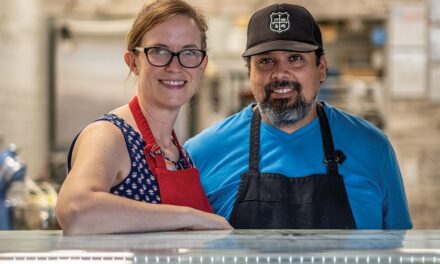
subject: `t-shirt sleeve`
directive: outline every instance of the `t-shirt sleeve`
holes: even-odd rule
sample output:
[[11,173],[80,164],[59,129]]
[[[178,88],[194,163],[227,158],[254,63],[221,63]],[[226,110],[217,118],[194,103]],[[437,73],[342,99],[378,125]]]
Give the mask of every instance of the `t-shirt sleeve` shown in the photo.
[[402,177],[397,160],[396,155],[390,143],[384,156],[382,166],[382,175],[385,180],[385,187],[383,211],[383,229],[412,229],[412,224],[410,216]]

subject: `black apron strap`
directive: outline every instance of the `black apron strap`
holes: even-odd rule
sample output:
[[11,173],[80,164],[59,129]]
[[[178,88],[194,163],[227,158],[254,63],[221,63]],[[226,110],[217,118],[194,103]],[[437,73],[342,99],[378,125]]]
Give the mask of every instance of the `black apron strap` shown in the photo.
[[[334,175],[338,175],[338,164],[342,164],[344,162],[346,157],[342,151],[338,150],[335,151],[331,132],[327,116],[324,110],[322,103],[318,102],[317,105],[317,113],[319,118],[321,134],[323,143],[324,151],[324,158],[323,163],[327,168],[328,173]],[[255,107],[253,111],[250,132],[249,155],[249,172],[259,172],[259,155],[260,137],[261,115],[258,107]]]
[[235,202],[229,220],[232,226],[236,228],[257,229],[267,228],[332,229],[350,229],[356,227],[346,193],[343,178],[338,174],[338,159],[332,158],[331,154],[335,153],[327,118],[322,105],[318,104],[317,109],[319,116],[327,169],[327,174],[314,174],[302,177],[290,177],[276,173],[259,173],[259,164],[260,156],[259,152],[261,116],[258,107],[254,110],[251,123],[249,154],[249,171],[242,174]]
[[333,142],[333,138],[331,132],[327,116],[324,111],[324,107],[319,101],[317,104],[317,113],[319,118],[321,133],[324,149],[324,155],[325,155],[323,163],[327,168],[328,173],[334,175],[338,175],[338,163],[341,164],[345,161],[345,156],[343,152],[339,150],[335,151]]
[[249,172],[259,172],[259,156],[260,138],[260,134],[261,116],[260,111],[258,107],[255,107],[253,111],[250,132],[249,154],[250,155],[249,160]]

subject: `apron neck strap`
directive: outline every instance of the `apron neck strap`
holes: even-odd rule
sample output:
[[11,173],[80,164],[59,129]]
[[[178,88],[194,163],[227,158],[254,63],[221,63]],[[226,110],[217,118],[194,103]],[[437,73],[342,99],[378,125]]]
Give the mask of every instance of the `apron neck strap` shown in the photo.
[[[166,164],[163,157],[164,153],[156,141],[147,120],[143,114],[137,97],[135,96],[128,105],[132,113],[135,120],[137,126],[146,144],[144,152],[147,159],[147,162],[151,163],[150,156],[154,158],[156,164],[149,164],[151,168],[159,167],[162,168],[166,168]],[[173,140],[179,150],[180,155],[183,156],[187,164],[191,166],[191,164],[184,153],[183,149],[178,140],[174,130],[173,129],[172,135]]]
[[[324,110],[324,106],[319,102],[317,104],[317,112],[319,120],[322,139],[323,143],[324,151],[324,159],[323,164],[327,166],[327,170],[329,174],[338,175],[338,163],[341,164],[345,161],[345,156],[343,152],[339,150],[334,150],[333,140],[327,116]],[[260,158],[259,154],[260,150],[260,137],[261,115],[258,107],[255,107],[253,111],[250,132],[249,155],[249,172],[259,172],[259,164]]]
[[260,137],[261,115],[258,106],[253,109],[253,111],[251,125],[250,130],[249,157],[249,172],[259,172],[259,157]]
[[339,174],[338,169],[338,163],[341,164],[345,161],[345,156],[343,152],[339,150],[335,151],[333,142],[333,138],[331,132],[327,116],[325,112],[323,104],[319,101],[317,104],[317,113],[319,118],[321,133],[324,149],[324,154],[325,154],[324,158],[323,163],[327,168],[329,174],[337,175]]
[[138,101],[138,98],[135,96],[129,104],[130,109],[132,113],[137,126],[140,131],[143,138],[146,143],[154,145],[156,142],[152,133],[149,125],[148,122],[143,114]]
[[177,135],[176,136],[174,129],[172,132],[172,137],[175,143],[178,148],[180,155],[184,158],[186,163],[191,167],[191,163],[190,163],[189,159],[185,153],[183,148],[178,140]]

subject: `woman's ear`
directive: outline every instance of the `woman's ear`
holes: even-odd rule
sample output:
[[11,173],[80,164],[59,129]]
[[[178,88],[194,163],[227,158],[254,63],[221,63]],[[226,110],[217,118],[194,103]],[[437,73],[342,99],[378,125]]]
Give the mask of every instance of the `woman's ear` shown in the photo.
[[208,63],[208,55],[206,55],[201,65],[202,69],[202,72],[205,71],[206,68]]
[[129,68],[131,72],[132,72],[136,75],[138,75],[139,71],[137,66],[136,63],[136,58],[135,54],[131,51],[126,51],[124,54],[124,59],[126,64]]

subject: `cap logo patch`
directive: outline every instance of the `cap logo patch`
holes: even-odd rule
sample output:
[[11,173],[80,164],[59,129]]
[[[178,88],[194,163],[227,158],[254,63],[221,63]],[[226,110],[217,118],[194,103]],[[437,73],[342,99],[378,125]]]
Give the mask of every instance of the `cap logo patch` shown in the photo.
[[288,30],[290,26],[289,19],[289,14],[286,12],[274,12],[270,14],[270,30],[274,31],[275,32],[280,33]]

